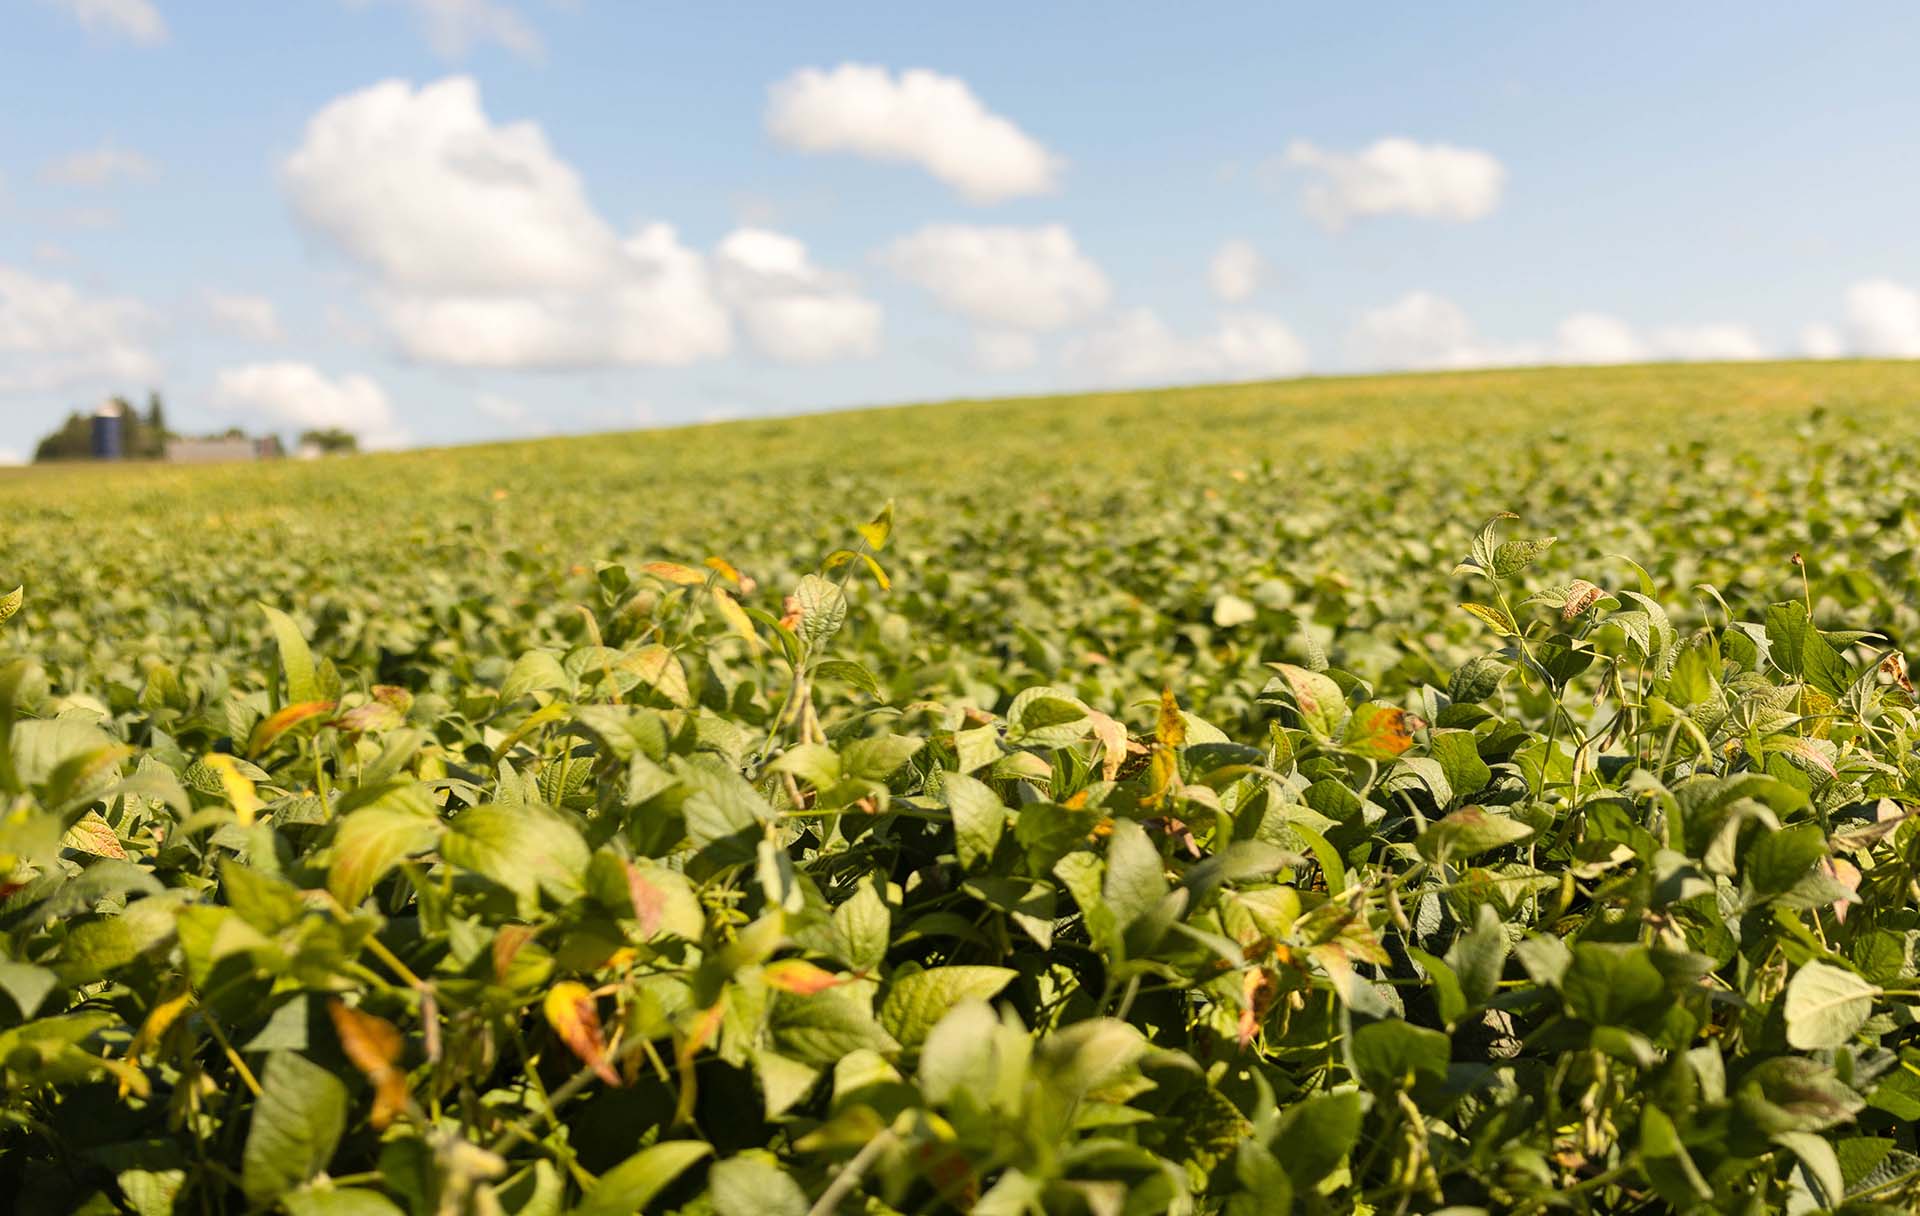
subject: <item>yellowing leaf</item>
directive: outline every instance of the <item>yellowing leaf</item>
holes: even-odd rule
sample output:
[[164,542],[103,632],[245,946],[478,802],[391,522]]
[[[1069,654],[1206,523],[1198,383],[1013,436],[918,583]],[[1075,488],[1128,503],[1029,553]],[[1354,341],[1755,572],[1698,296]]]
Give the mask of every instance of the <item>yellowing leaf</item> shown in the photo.
[[1171,688],[1164,688],[1161,697],[1156,721],[1155,740],[1161,747],[1176,748],[1185,745],[1187,734],[1185,719]]
[[720,574],[723,578],[737,587],[744,586],[744,579],[740,572],[729,562],[724,558],[717,556],[706,557],[704,564],[709,568]]
[[585,985],[570,980],[554,985],[542,1004],[546,1019],[573,1053],[608,1085],[619,1087],[623,1081],[607,1060],[606,1045],[593,995]]
[[653,644],[643,647],[620,661],[619,668],[636,676],[672,704],[683,708],[691,704],[691,693],[684,670],[675,654],[665,646]]
[[893,527],[894,505],[890,499],[878,515],[870,522],[859,526],[858,531],[870,548],[876,552],[882,551],[888,542]]
[[672,584],[690,586],[700,585],[706,581],[707,576],[695,569],[680,564],[662,561],[646,562],[641,568],[642,572]]
[[218,774],[225,795],[242,826],[250,826],[263,804],[257,795],[254,783],[239,771],[233,756],[214,752],[204,757],[204,763]]
[[153,1006],[127,1049],[126,1056],[130,1060],[137,1059],[153,1048],[194,1000],[191,990],[184,988],[175,995]]
[[769,985],[781,991],[803,996],[815,994],[844,982],[841,978],[811,963],[797,959],[784,959],[770,963],[764,968],[763,977]]
[[1171,688],[1165,688],[1162,694],[1155,727],[1155,744],[1149,766],[1149,787],[1145,804],[1157,808],[1178,779],[1178,750],[1184,745],[1187,735],[1185,721]]
[[764,644],[755,630],[751,619],[731,594],[722,587],[713,586],[712,595],[717,610],[732,632],[746,640],[755,651],[761,649]]
[[63,846],[96,856],[126,860],[128,855],[113,829],[97,811],[89,811],[68,829],[62,841]]
[[250,738],[248,749],[250,755],[257,756],[264,752],[284,733],[297,724],[320,715],[330,713],[336,708],[337,702],[330,700],[304,702],[286,706],[257,725]]
[[1506,613],[1496,607],[1483,604],[1469,602],[1458,605],[1496,631],[1496,636],[1512,636],[1517,634],[1517,629]]

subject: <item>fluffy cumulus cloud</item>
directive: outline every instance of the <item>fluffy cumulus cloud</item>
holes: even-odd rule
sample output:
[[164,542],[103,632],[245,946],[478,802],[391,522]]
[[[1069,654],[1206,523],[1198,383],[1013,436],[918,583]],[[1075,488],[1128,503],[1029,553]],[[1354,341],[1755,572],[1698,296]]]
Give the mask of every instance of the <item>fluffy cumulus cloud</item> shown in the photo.
[[1265,258],[1247,241],[1235,239],[1223,243],[1211,259],[1208,269],[1209,288],[1217,298],[1227,303],[1239,303],[1251,297],[1260,287],[1267,273]]
[[250,342],[271,343],[283,340],[284,335],[275,306],[271,300],[262,296],[208,291],[203,299],[210,320],[221,332]]
[[370,276],[376,309],[401,350],[426,362],[489,367],[577,367],[615,365],[680,365],[727,352],[732,326],[704,257],[681,243],[672,227],[655,222],[623,238],[591,207],[578,174],[556,154],[537,123],[496,124],[487,117],[473,79],[455,77],[418,88],[393,80],[338,98],[316,114],[283,170],[284,188],[298,218]]
[[1848,344],[1855,353],[1869,356],[1920,357],[1920,292],[1892,280],[1876,279],[1856,283],[1847,290],[1845,298],[1845,328]]
[[152,319],[148,308],[129,298],[91,295],[66,282],[41,277],[0,264],[0,393],[37,393],[81,387],[96,387],[126,392],[158,380],[160,365],[142,338]]
[[1575,313],[1559,323],[1548,341],[1500,341],[1483,338],[1463,309],[1453,301],[1428,291],[1414,291],[1387,305],[1363,313],[1350,334],[1347,353],[1356,367],[1369,370],[1418,370],[1549,364],[1586,365],[1662,360],[1707,361],[1765,358],[1766,348],[1746,327],[1728,322],[1661,328],[1644,335],[1619,318],[1592,312]]
[[789,148],[811,153],[849,153],[874,159],[915,164],[977,203],[991,203],[1055,190],[1062,166],[1058,157],[1008,119],[989,110],[963,80],[922,69],[907,70],[896,76],[883,67],[848,63],[831,70],[804,68],[771,86],[765,124],[772,137]]
[[50,184],[81,187],[102,187],[119,180],[137,182],[150,180],[158,174],[155,164],[145,155],[107,142],[97,147],[75,152],[48,162],[40,170],[40,179]]
[[[544,57],[544,45],[540,37],[511,7],[496,0],[397,0],[414,13],[434,53],[450,59],[462,58],[477,45],[493,44],[528,59],[538,60]],[[354,7],[365,7],[375,0],[348,0]]]
[[1498,206],[1507,173],[1502,164],[1488,152],[1441,143],[1425,144],[1398,137],[1382,139],[1352,154],[1323,149],[1308,141],[1295,141],[1286,152],[1285,163],[1313,175],[1302,196],[1307,213],[1329,230],[1341,230],[1354,218],[1395,214],[1462,222],[1484,218]]
[[1151,310],[1140,308],[1120,313],[1107,323],[1067,343],[1061,362],[1068,375],[1078,383],[1120,386],[1164,384],[1201,380],[1242,379],[1294,376],[1306,370],[1309,355],[1303,343],[1280,320],[1260,314],[1245,313],[1224,315],[1212,332],[1188,336],[1174,332]]
[[1102,269],[1080,251],[1071,233],[1061,224],[1023,228],[934,224],[894,241],[881,255],[884,263],[900,276],[929,293],[941,306],[987,328],[1038,331],[1059,329],[1091,317],[1105,308],[1112,290]]
[[396,419],[387,394],[375,381],[361,374],[330,379],[310,364],[289,361],[251,364],[219,371],[212,394],[215,405],[240,417],[262,416],[272,424],[301,430],[338,428],[355,434],[366,447],[399,447],[408,438]]
[[151,45],[165,42],[169,33],[164,19],[151,0],[47,0],[55,7],[66,12],[89,31],[128,39],[137,43]]
[[533,288],[576,289],[601,284],[617,267],[620,239],[589,204],[579,175],[553,151],[539,125],[525,121],[495,125],[483,111],[477,82],[461,75],[416,89],[401,80],[386,81],[331,101],[309,121],[303,142],[284,165],[283,182],[298,217],[396,289],[454,293]]
[[803,243],[789,236],[759,228],[742,228],[726,236],[716,250],[714,264],[721,295],[736,311],[747,334],[757,348],[773,359],[791,363],[818,363],[837,359],[873,356],[880,346],[881,310],[877,304],[857,293],[851,284],[812,265]]

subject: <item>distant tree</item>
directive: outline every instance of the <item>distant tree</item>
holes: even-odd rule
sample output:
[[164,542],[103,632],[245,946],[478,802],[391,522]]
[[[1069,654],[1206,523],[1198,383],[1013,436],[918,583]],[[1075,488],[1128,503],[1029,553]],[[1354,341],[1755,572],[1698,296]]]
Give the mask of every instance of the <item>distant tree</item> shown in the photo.
[[299,441],[302,447],[312,446],[327,454],[353,453],[359,450],[358,438],[352,433],[339,428],[327,428],[307,431],[301,434]]
[[92,454],[92,427],[91,412],[77,411],[70,415],[60,427],[43,438],[37,446],[34,459],[36,463],[89,459]]
[[162,397],[157,390],[150,390],[148,406],[145,422],[146,426],[163,440],[170,435],[166,422]]

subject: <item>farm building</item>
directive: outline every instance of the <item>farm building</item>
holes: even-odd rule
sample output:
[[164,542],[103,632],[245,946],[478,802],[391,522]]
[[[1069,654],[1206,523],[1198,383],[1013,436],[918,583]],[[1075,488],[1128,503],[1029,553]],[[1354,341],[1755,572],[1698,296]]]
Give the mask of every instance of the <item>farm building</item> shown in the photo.
[[240,462],[280,459],[284,454],[279,438],[272,435],[257,439],[241,436],[223,436],[207,438],[170,438],[165,445],[165,460],[170,463],[197,464]]

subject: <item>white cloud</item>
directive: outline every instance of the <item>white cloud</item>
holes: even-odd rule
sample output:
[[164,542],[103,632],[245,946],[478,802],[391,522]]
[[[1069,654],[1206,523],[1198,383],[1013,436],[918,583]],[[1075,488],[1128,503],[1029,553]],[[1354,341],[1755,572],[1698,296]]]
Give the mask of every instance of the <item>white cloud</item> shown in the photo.
[[151,159],[138,152],[118,147],[108,141],[96,148],[74,152],[49,162],[41,168],[39,175],[43,182],[65,186],[98,187],[110,184],[117,178],[135,182],[151,180],[157,173],[157,167]]
[[1920,357],[1920,292],[1884,278],[1855,283],[1845,292],[1846,330],[1851,347],[1858,354],[1870,356]]
[[1702,361],[1744,360],[1766,357],[1766,348],[1745,326],[1729,323],[1666,327],[1645,337],[1621,319],[1593,312],[1575,313],[1560,322],[1549,341],[1500,341],[1483,338],[1457,303],[1430,292],[1414,290],[1389,305],[1363,313],[1349,338],[1349,354],[1356,367],[1383,370],[1448,369],[1538,364],[1583,365],[1659,360]]
[[224,293],[209,291],[205,296],[205,304],[209,317],[218,328],[229,335],[257,343],[272,343],[282,341],[285,337],[272,300],[262,296]]
[[1223,243],[1210,262],[1208,272],[1209,286],[1216,297],[1224,302],[1235,303],[1244,301],[1257,291],[1266,275],[1267,265],[1263,256],[1249,242],[1235,239]]
[[[1430,292],[1413,290],[1392,303],[1361,314],[1348,343],[1354,361],[1362,367],[1389,370],[1462,367],[1500,362],[1496,351],[1481,344],[1466,313],[1452,301]],[[1537,352],[1529,352],[1514,362],[1537,362]]]
[[876,303],[859,295],[852,285],[813,266],[802,243],[790,236],[758,228],[740,228],[726,236],[715,251],[715,275],[722,297],[735,309],[754,344],[771,358],[790,363],[816,363],[841,358],[870,357],[880,346],[881,310]]
[[766,123],[769,133],[783,145],[809,153],[848,152],[874,159],[917,164],[976,203],[993,203],[1020,196],[1049,193],[1056,188],[1062,161],[1011,121],[988,110],[963,80],[922,69],[906,70],[896,79],[885,67],[847,63],[832,70],[804,68],[770,87]]
[[396,288],[449,292],[593,286],[604,282],[618,264],[618,237],[591,207],[577,173],[554,153],[539,125],[529,121],[494,125],[482,109],[478,85],[471,77],[457,76],[415,89],[399,79],[383,82],[329,102],[309,121],[301,147],[285,162],[284,185],[298,217]]
[[216,375],[213,402],[234,415],[257,410],[273,424],[301,429],[339,428],[355,434],[365,446],[377,448],[401,446],[408,438],[396,420],[387,393],[374,381],[365,375],[348,375],[332,381],[310,364],[287,361],[255,364],[222,370]]
[[43,278],[0,264],[0,393],[47,392],[79,385],[113,386],[125,390],[141,382],[152,383],[160,375],[160,363],[145,346],[141,336],[152,318],[148,308],[131,298],[90,296],[66,282]]
[[377,308],[389,331],[406,354],[421,361],[459,366],[505,368],[575,368],[616,365],[677,366],[724,354],[731,347],[731,321],[712,288],[711,278],[700,254],[681,245],[672,227],[660,223],[646,228],[620,246],[621,279],[584,291],[556,289],[515,292],[437,294],[400,291],[378,293]]
[[[495,0],[401,0],[415,14],[433,51],[448,59],[462,58],[476,45],[493,43],[530,61],[544,58],[545,48],[540,37],[512,8]],[[349,0],[355,7],[363,7],[373,0]]]
[[454,77],[416,89],[401,81],[384,82],[333,101],[311,119],[303,143],[284,166],[285,189],[298,216],[372,277],[375,308],[400,349],[419,360],[465,366],[534,367],[683,364],[727,352],[732,329],[704,258],[681,244],[673,227],[655,222],[622,239],[588,202],[578,174],[554,153],[539,125],[526,121],[495,125],[485,114],[473,79]]
[[1396,214],[1464,222],[1483,218],[1497,208],[1507,172],[1499,161],[1487,152],[1440,143],[1423,145],[1407,138],[1386,138],[1352,154],[1324,150],[1307,141],[1295,141],[1287,150],[1285,163],[1320,175],[1304,190],[1303,203],[1310,216],[1330,230],[1338,231],[1355,217]]
[[1111,293],[1108,280],[1097,264],[1080,252],[1070,232],[1060,224],[1031,228],[948,225],[935,224],[895,241],[880,256],[896,273],[930,293],[944,307],[984,326],[1037,331],[1056,329],[1084,320],[1105,308]]
[[1612,364],[1642,361],[1650,357],[1647,346],[1628,324],[1616,318],[1598,313],[1578,313],[1567,318],[1557,327],[1553,347],[1553,361],[1565,364]]
[[973,337],[973,357],[976,365],[989,371],[1013,371],[1033,366],[1039,359],[1038,345],[1032,334],[1016,331],[987,330],[975,333]]
[[124,37],[134,42],[151,45],[164,42],[169,34],[164,19],[151,0],[49,0],[55,7],[65,11],[89,31]]
[[1803,328],[1801,335],[1802,350],[1808,358],[1827,359],[1843,357],[1847,352],[1846,340],[1838,328],[1826,323],[1812,323]]
[[1766,348],[1752,332],[1744,326],[1730,323],[1711,323],[1706,325],[1669,327],[1654,332],[1651,345],[1660,357],[1685,361],[1728,361],[1761,359],[1767,356]]
[[1214,333],[1188,337],[1176,334],[1151,310],[1140,308],[1121,313],[1099,329],[1070,341],[1062,354],[1062,363],[1077,381],[1106,385],[1138,385],[1212,379],[1244,379],[1298,375],[1306,369],[1309,355],[1304,345],[1280,320],[1260,314],[1247,313],[1224,315]]

